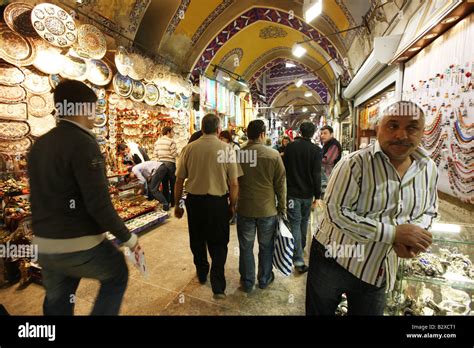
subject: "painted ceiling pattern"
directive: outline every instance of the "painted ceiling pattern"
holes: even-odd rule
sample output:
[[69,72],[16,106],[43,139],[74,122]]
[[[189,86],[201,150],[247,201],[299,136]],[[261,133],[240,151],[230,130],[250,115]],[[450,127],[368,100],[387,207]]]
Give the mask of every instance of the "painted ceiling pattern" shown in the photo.
[[259,37],[263,39],[269,39],[282,37],[286,37],[288,34],[285,30],[280,27],[271,25],[268,26],[260,30]]
[[235,48],[231,50],[222,58],[222,59],[219,64],[221,66],[226,63],[226,62],[230,57],[236,55],[234,56],[238,57],[239,61],[241,61],[244,54],[244,51],[240,48]]
[[215,19],[226,9],[236,1],[234,0],[224,0],[217,8],[212,11],[206,19],[199,27],[191,39],[191,45],[192,43],[193,47],[200,38],[204,32]]
[[171,22],[167,28],[167,34],[172,34],[182,19],[184,19],[184,15],[187,9],[191,2],[191,0],[182,0],[180,5],[177,10]]

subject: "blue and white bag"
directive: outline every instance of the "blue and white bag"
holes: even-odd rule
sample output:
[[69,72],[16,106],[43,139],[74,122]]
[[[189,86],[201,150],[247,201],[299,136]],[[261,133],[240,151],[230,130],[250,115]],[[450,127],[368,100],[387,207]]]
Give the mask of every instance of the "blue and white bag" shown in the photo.
[[294,248],[294,239],[290,231],[287,220],[286,222],[282,217],[278,217],[276,236],[275,240],[273,260],[273,264],[283,275],[288,276],[292,273],[293,260]]

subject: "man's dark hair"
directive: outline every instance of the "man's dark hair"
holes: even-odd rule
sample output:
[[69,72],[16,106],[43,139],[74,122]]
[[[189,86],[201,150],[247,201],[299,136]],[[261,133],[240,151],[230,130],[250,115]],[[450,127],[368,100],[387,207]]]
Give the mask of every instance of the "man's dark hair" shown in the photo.
[[199,139],[203,134],[201,130],[194,132],[191,136],[188,142],[188,144],[194,141]]
[[252,140],[257,140],[261,133],[265,132],[266,130],[265,122],[262,120],[253,120],[248,124],[247,129],[247,134],[249,139]]
[[172,131],[172,127],[168,126],[165,126],[162,130],[162,135],[164,135],[164,136],[168,134]]
[[299,128],[300,130],[300,132],[303,138],[312,138],[312,137],[314,134],[316,129],[314,124],[312,122],[306,121],[302,123]]
[[219,117],[214,114],[209,114],[205,115],[202,120],[202,127],[201,127],[204,134],[212,134],[216,133],[219,127],[220,121]]
[[327,130],[331,133],[329,134],[333,134],[334,132],[333,128],[331,126],[327,125],[326,125],[322,127],[321,127],[320,131]]
[[124,144],[126,143],[122,143],[118,145],[117,148],[118,152],[122,152],[123,151],[127,148],[128,148],[128,145]]
[[[89,103],[91,104],[96,103],[98,99],[96,95],[93,90],[83,83],[79,81],[73,80],[64,80],[58,84],[54,92],[54,101],[55,105],[61,104],[64,108],[64,103],[85,104]],[[64,111],[62,114],[59,114],[60,117],[66,116]],[[77,116],[75,115],[68,115],[71,116]]]
[[225,130],[220,132],[219,137],[227,139],[230,142],[228,143],[232,143],[233,142],[231,134],[228,130]]

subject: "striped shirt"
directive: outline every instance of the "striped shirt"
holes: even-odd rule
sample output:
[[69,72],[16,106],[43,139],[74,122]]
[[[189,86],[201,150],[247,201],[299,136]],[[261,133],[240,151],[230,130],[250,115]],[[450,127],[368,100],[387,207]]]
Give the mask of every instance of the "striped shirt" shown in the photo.
[[171,162],[176,163],[176,157],[178,156],[177,147],[175,141],[167,136],[163,136],[155,142],[154,149],[154,156],[158,161]]
[[437,190],[438,173],[436,165],[420,147],[411,155],[413,161],[402,180],[377,141],[374,145],[348,155],[338,163],[331,175],[324,201],[324,216],[315,237],[319,242],[334,252],[335,261],[364,282],[380,287],[386,282],[387,291],[393,290],[398,266],[398,257],[392,247],[395,238],[396,226],[402,224],[413,224],[428,230],[437,214],[438,203]]

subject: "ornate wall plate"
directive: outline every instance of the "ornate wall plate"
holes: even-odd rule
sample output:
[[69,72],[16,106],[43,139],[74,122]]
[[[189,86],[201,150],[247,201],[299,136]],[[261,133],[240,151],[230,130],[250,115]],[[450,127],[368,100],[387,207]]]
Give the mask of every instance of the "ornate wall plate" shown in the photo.
[[145,85],[140,81],[136,80],[132,80],[132,86],[133,84],[132,92],[130,97],[133,101],[140,102],[144,100],[146,91],[145,90]]
[[4,24],[0,22],[0,57],[9,63],[13,64],[17,66],[24,66],[32,64],[36,56],[36,51],[35,47],[32,43],[31,39],[23,36],[11,30]]
[[55,5],[48,3],[42,3],[34,7],[31,14],[31,21],[35,30],[41,37],[54,46],[63,47],[68,47],[75,43],[77,39],[77,30],[73,18],[63,9]]
[[124,76],[128,76],[132,65],[132,61],[130,57],[130,56],[125,48],[121,46],[119,46],[116,51],[115,56],[115,64],[119,73]]
[[34,7],[26,3],[18,2],[7,5],[4,11],[4,19],[9,28],[14,31],[22,35],[27,36],[38,36],[32,24],[31,19],[31,13],[33,8]]
[[104,113],[106,111],[107,107],[107,101],[104,99],[98,99],[96,105],[96,113]]
[[92,83],[99,86],[104,86],[110,83],[113,77],[112,69],[104,61],[92,59],[87,61],[88,69],[87,79]]
[[77,36],[77,40],[74,46],[75,51],[82,57],[87,58],[102,59],[106,53],[107,47],[106,39],[102,32],[96,27],[92,25],[88,24],[84,24],[79,27]]
[[38,137],[45,134],[46,133],[55,127],[56,127],[56,118],[52,115],[48,115],[40,118],[38,117],[34,117],[30,116],[28,120],[28,122],[31,128],[31,135]]
[[147,64],[145,58],[138,54],[135,53],[131,55],[132,65],[129,71],[129,76],[134,79],[136,80],[140,80],[144,79],[147,73]]
[[55,110],[54,99],[52,92],[40,95],[32,94],[28,94],[27,100],[28,102],[28,115],[36,117],[44,117],[51,114]]
[[115,92],[120,96],[124,97],[128,97],[132,92],[132,80],[130,77],[119,74],[116,74],[113,79],[113,84]]
[[146,92],[145,95],[145,102],[149,105],[155,105],[159,102],[160,94],[157,86],[152,83],[148,83],[145,87]]
[[33,68],[23,68],[23,72],[25,75],[25,81],[21,84],[27,91],[36,94],[42,94],[47,93],[51,91],[51,86],[49,82],[49,77],[41,73]]
[[53,89],[63,80],[59,74],[54,74],[49,76],[49,80],[50,84]]
[[0,120],[0,139],[7,140],[18,140],[23,138],[27,136],[30,132],[30,127],[28,123],[23,121],[8,121]]
[[25,153],[31,148],[32,144],[32,140],[28,137],[27,137],[20,140],[12,140],[4,141],[0,140],[0,153],[10,155],[24,154]]
[[94,127],[100,128],[105,126],[107,123],[107,118],[106,114],[102,113],[96,115],[94,123]]
[[12,86],[21,84],[24,80],[25,79],[25,75],[23,73],[19,68],[9,64],[5,63],[0,63],[0,84]]
[[52,75],[53,74],[59,74],[63,70],[64,66],[64,57],[61,53],[61,49],[51,45],[39,38],[33,41],[36,48],[36,57],[33,62],[33,66],[34,66],[40,71],[46,74]]
[[88,66],[85,60],[81,58],[70,56],[72,55],[68,55],[64,57],[64,65],[63,69],[60,73],[60,76],[69,79],[77,80],[82,81],[86,80],[88,72]]
[[183,104],[182,109],[187,110],[190,108],[190,98],[185,96],[184,95],[183,93],[181,96],[182,102]]
[[20,103],[18,104],[0,104],[0,119],[13,120],[25,120],[28,118],[27,111],[27,104],[25,103]]
[[108,100],[109,104],[114,105],[118,104],[121,98],[118,94],[114,93],[111,93],[109,96]]
[[181,110],[182,106],[182,102],[181,97],[179,94],[176,94],[173,108],[177,110]]
[[1,86],[0,84],[0,103],[19,103],[25,100],[26,96],[26,92],[24,88],[20,86]]

